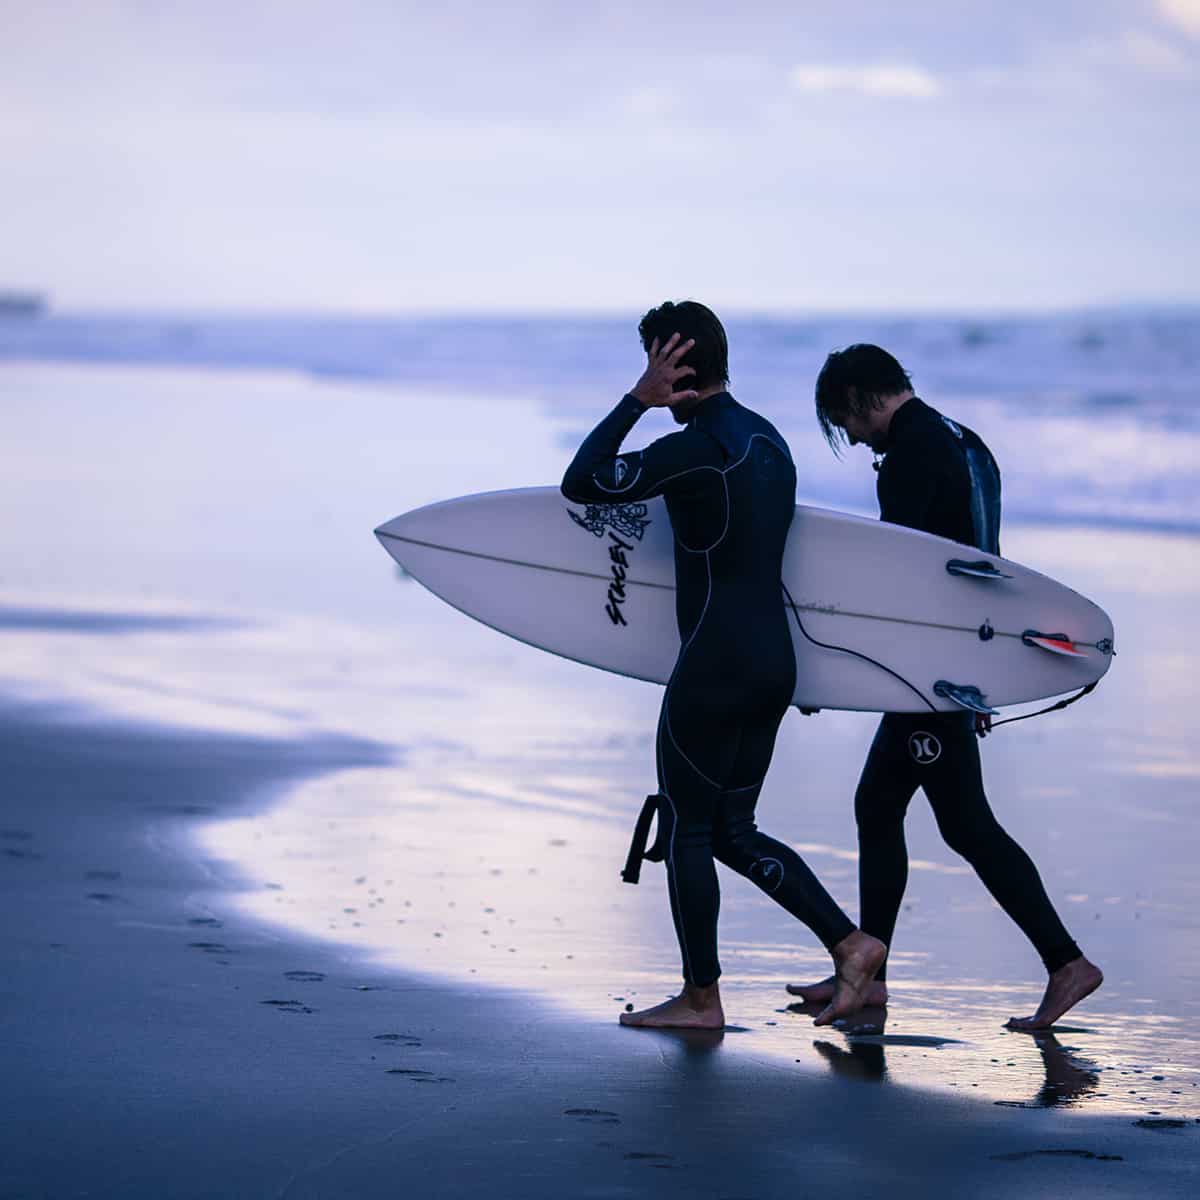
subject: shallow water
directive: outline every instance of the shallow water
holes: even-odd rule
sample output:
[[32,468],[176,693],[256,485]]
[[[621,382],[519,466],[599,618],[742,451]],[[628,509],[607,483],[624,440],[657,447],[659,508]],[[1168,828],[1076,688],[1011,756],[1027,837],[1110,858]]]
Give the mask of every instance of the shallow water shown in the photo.
[[[618,881],[634,813],[654,782],[651,740],[660,691],[546,656],[475,625],[397,575],[369,532],[381,520],[431,498],[552,479],[562,463],[561,422],[534,398],[414,393],[288,373],[14,364],[0,368],[0,395],[12,422],[1,486],[0,644],[4,689],[27,698],[75,700],[114,717],[304,738],[321,731],[346,731],[392,748],[394,762],[305,785],[259,816],[201,829],[199,852],[234,863],[249,883],[240,901],[262,918],[358,946],[398,966],[549,996],[588,1019],[612,1020],[625,1004],[657,1000],[679,974],[660,868],[648,867],[638,889]],[[1009,524],[1005,553],[1074,585],[1114,615],[1120,654],[1096,695],[1067,712],[999,731],[983,749],[989,789],[1002,820],[1032,854],[1073,932],[1109,978],[1053,1041],[1001,1031],[1006,1016],[1032,1011],[1040,992],[1038,960],[970,874],[941,843],[919,797],[908,822],[914,866],[893,961],[894,998],[883,1039],[818,1031],[789,1007],[781,984],[826,974],[821,948],[750,886],[724,873],[723,988],[737,1046],[813,1070],[972,1092],[987,1101],[1199,1116],[1200,901],[1192,804],[1200,771],[1190,712],[1200,654],[1189,632],[1200,586],[1200,544],[1187,536]],[[855,911],[855,838],[849,802],[874,721],[860,714],[789,715],[760,807],[762,826],[797,845],[844,905]],[[849,460],[845,473],[870,477],[865,461]]]

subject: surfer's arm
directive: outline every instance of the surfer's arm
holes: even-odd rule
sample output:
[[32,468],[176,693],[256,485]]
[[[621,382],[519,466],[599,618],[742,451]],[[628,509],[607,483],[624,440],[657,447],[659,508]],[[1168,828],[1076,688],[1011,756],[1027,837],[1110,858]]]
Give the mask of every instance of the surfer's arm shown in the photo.
[[928,530],[929,516],[938,483],[936,465],[925,456],[907,449],[888,453],[878,473],[877,488],[881,520],[919,530]]
[[711,465],[700,452],[707,447],[694,433],[687,431],[669,434],[642,450],[621,454],[620,445],[646,409],[633,395],[627,394],[584,440],[563,478],[561,489],[567,500],[589,503],[624,503],[659,495],[673,482],[697,467]]

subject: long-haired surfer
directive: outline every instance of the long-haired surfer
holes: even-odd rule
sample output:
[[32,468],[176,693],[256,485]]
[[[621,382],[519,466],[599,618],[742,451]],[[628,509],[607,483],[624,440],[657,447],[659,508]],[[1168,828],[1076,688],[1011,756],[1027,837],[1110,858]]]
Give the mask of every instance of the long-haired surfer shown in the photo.
[[[945,843],[967,860],[996,901],[1032,942],[1049,974],[1043,999],[1033,1016],[1009,1019],[1010,1029],[1043,1030],[1102,984],[1102,973],[1083,954],[1060,920],[1031,859],[996,820],[984,792],[977,739],[990,731],[990,717],[964,713],[884,714],[869,752],[854,799],[859,841],[860,916],[862,928],[890,945],[908,876],[903,820],[916,789],[924,789]],[[990,554],[999,555],[1000,476],[991,452],[974,432],[934,410],[915,396],[909,376],[893,356],[877,346],[861,344],[829,354],[815,385],[818,423],[831,446],[864,444],[875,453],[881,519],[959,541]],[[834,978],[812,985],[789,985],[788,992],[819,1003],[834,993]],[[887,1004],[886,961],[866,995],[870,1005]]]
[[[794,693],[795,663],[780,582],[784,545],[794,511],[795,470],[785,441],[767,420],[737,403],[728,390],[726,333],[710,309],[691,301],[664,304],[646,314],[638,327],[648,366],[634,387],[586,438],[564,476],[562,491],[572,501],[609,507],[663,495],[674,536],[680,653],[664,695],[656,738],[658,793],[648,804],[657,810],[656,852],[645,857],[665,859],[670,904],[682,957],[683,990],[667,1003],[620,1017],[623,1024],[652,1027],[722,1028],[717,941],[719,891],[714,858],[742,874],[813,930],[835,959],[835,975],[819,1025],[856,1011],[887,950],[882,942],[857,930],[794,850],[757,830],[755,808],[783,715]],[[651,407],[668,407],[681,429],[636,452],[621,453],[621,444],[641,416]],[[635,881],[649,822],[647,809],[625,877]]]

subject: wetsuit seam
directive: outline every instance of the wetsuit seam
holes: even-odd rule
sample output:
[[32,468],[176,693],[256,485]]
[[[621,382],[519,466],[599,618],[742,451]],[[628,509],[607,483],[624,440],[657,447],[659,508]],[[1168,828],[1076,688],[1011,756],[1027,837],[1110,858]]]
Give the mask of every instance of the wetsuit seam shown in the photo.
[[[740,458],[735,462],[724,468],[719,469],[725,493],[726,505],[725,524],[721,534],[704,552],[710,552],[718,547],[724,540],[732,523],[732,501],[726,476],[743,463],[748,456],[753,442],[757,438],[763,438],[767,440],[778,449],[782,449],[771,435],[761,432],[757,432],[750,435],[745,450]],[[685,544],[684,548],[690,550]]]
[[684,924],[682,902],[680,898],[675,873],[675,861],[674,857],[675,841],[678,824],[678,813],[670,793],[665,762],[662,752],[661,726],[667,720],[666,705],[665,701],[660,718],[659,736],[656,740],[656,754],[658,762],[661,795],[671,807],[672,817],[671,835],[667,851],[668,884],[673,894],[675,902],[672,909],[673,921],[682,954],[685,978],[691,981],[693,975]]
[[704,551],[706,565],[707,587],[706,600],[696,624],[686,643],[681,649],[664,697],[663,718],[668,735],[675,748],[688,766],[702,779],[711,786],[721,790],[721,785],[710,778],[695,765],[679,744],[674,734],[669,713],[669,696],[676,675],[682,665],[687,653],[697,638],[710,604],[713,588],[711,562],[709,557],[710,551]]
[[765,773],[759,780],[754,783],[735,788],[721,788],[722,792],[726,794],[735,794],[744,791],[752,790],[755,788],[760,787],[765,780]]
[[[701,464],[682,471],[658,481],[656,485],[661,488],[673,480],[681,478],[696,471],[708,469],[719,471],[721,469],[709,464]],[[626,488],[615,491],[604,489],[612,495],[620,495],[633,485],[629,484]],[[639,475],[635,479],[639,478],[643,467],[639,466]],[[592,475],[593,481],[596,475]]]
[[601,482],[596,474],[592,474],[592,482],[599,488],[609,494],[619,494],[632,488],[644,472],[643,466],[639,464],[637,472],[629,483],[617,488],[609,488]]
[[721,785],[701,771],[682,749],[674,735],[669,716],[666,720],[667,731],[673,745],[688,766],[706,783],[720,791],[724,790]]

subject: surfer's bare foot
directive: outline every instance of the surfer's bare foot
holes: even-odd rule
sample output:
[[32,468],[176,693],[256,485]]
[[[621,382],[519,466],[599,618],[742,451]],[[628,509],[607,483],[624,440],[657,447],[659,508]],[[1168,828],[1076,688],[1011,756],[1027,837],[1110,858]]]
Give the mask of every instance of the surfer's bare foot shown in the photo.
[[[787,984],[786,989],[789,994],[799,997],[809,1003],[826,1003],[833,999],[835,990],[836,976],[832,975],[826,979],[814,984]],[[872,1006],[882,1007],[888,1004],[888,994],[885,982],[873,979],[864,993],[864,1004]]]
[[1104,980],[1100,968],[1081,956],[1050,974],[1042,1002],[1032,1017],[1012,1018],[1005,1024],[1008,1029],[1030,1031],[1049,1028],[1065,1013],[1098,988]]
[[833,996],[824,1010],[816,1018],[814,1024],[818,1026],[828,1025],[861,1009],[866,1002],[866,994],[887,954],[887,948],[883,942],[859,930],[855,930],[835,946],[832,951],[835,965],[834,988]]
[[717,982],[705,987],[695,987],[687,983],[678,996],[654,1007],[635,1012],[620,1013],[620,1024],[627,1026],[652,1028],[723,1029],[725,1020]]

